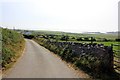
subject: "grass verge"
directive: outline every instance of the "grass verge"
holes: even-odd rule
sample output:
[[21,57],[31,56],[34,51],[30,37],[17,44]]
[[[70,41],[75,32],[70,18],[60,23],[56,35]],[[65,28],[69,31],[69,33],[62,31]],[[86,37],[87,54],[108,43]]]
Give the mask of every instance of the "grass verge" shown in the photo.
[[0,61],[2,65],[2,69],[3,73],[7,70],[12,67],[12,66],[17,60],[21,55],[21,52],[22,54],[25,46],[25,41],[23,36],[21,36],[23,35],[15,31],[7,29],[2,29],[2,58],[1,56],[2,60],[1,58],[2,61]]

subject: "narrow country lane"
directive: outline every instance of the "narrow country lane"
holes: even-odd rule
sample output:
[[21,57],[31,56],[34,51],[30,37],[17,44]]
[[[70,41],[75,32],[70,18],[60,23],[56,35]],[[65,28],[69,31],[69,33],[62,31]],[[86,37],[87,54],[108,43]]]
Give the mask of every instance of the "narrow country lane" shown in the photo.
[[86,76],[78,75],[78,73],[72,68],[67,66],[67,64],[65,63],[59,58],[53,54],[48,50],[38,44],[32,40],[30,40],[26,39],[26,46],[25,50],[23,54],[19,60],[17,62],[3,77],[6,78],[77,78],[81,77],[79,78],[83,78]]

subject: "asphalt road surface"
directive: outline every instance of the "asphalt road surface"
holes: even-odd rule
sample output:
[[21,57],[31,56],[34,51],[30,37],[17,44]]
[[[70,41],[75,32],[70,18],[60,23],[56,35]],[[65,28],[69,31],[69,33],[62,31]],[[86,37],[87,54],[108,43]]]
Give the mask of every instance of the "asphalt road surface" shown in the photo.
[[52,53],[48,50],[38,44],[32,40],[30,40],[26,39],[26,46],[25,50],[23,54],[15,64],[3,77],[6,78],[84,78],[87,76],[83,76],[82,72],[81,75],[72,68],[70,67],[57,56],[54,56],[56,55]]

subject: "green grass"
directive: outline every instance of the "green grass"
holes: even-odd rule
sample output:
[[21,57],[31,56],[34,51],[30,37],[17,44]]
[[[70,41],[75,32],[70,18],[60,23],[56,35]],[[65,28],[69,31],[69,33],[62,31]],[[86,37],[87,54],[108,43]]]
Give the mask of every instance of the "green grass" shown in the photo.
[[[99,44],[104,44],[106,46],[111,46],[113,44],[120,44],[120,42],[95,42]],[[119,47],[117,46],[113,46],[113,50],[119,50]]]
[[2,40],[0,40],[2,43],[2,61],[1,60],[0,62],[2,62],[2,67],[2,68],[6,69],[10,67],[9,64],[10,64],[16,61],[19,56],[20,56],[21,52],[24,48],[24,40],[23,36],[19,33],[17,33],[17,32],[12,30],[4,29],[0,28],[2,29]]
[[118,34],[82,34],[85,36],[90,36],[98,38],[105,38],[110,39],[114,39],[118,38]]
[[115,41],[111,42],[97,42],[95,43],[104,44],[106,46],[111,46],[111,44],[120,44],[120,42],[116,42]]

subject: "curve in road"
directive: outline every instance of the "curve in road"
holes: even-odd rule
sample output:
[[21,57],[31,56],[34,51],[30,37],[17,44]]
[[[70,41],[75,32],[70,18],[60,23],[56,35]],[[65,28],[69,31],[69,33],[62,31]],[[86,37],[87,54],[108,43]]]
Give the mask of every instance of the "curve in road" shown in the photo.
[[78,74],[75,70],[71,68],[59,58],[53,54],[48,50],[38,44],[32,40],[26,39],[26,47],[24,53],[14,66],[12,67],[10,71],[7,72],[4,76],[4,78],[83,78],[87,76],[83,76],[79,75]]

